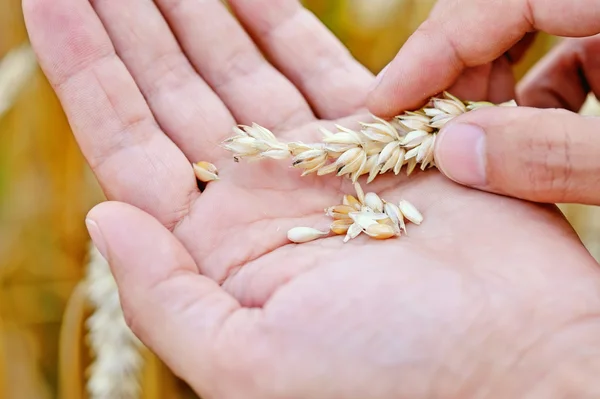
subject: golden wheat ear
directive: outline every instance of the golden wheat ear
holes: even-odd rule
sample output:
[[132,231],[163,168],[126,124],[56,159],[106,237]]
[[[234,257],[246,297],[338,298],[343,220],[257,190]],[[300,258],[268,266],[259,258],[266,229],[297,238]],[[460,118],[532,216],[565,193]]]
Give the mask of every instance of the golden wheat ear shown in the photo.
[[141,394],[141,375],[144,364],[143,355],[144,346],[127,326],[120,303],[118,289],[108,264],[92,244],[89,251],[90,257],[85,284],[85,294],[92,309],[90,317],[86,319],[87,339],[93,360],[88,370],[88,378],[86,382],[86,389],[88,397],[92,399],[125,398],[139,398]]
[[437,134],[442,127],[454,118],[472,110],[493,106],[516,106],[515,100],[499,104],[482,101],[463,101],[446,91],[439,97],[432,97],[424,107],[414,111],[408,111],[389,120],[373,117],[373,121],[360,123],[361,129],[353,130],[336,124],[335,133],[321,128],[322,142],[314,144],[308,144],[299,142],[281,143],[272,132],[256,123],[251,126],[239,126],[234,128],[236,135],[224,140],[224,148],[231,152],[236,160],[243,159],[251,160],[270,159],[284,160],[291,157],[292,166],[302,170],[302,176],[315,173],[320,176],[334,173],[338,176],[348,176],[355,184],[360,176],[368,175],[367,184],[372,182],[379,175],[387,173],[399,174],[404,166],[407,176],[411,174],[419,164],[421,171],[435,166],[434,147]]

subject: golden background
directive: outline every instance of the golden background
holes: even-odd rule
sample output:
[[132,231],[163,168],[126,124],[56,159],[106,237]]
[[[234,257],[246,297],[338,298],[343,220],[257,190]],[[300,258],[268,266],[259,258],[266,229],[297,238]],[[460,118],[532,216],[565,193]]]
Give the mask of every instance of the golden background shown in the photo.
[[[78,149],[59,104],[39,68],[19,93],[11,107],[0,119],[0,398],[16,399],[83,398],[82,389],[87,357],[81,322],[86,306],[80,301],[74,300],[67,316],[63,318],[67,302],[85,272],[88,238],[83,221],[88,210],[104,198]],[[374,72],[378,72],[395,54],[404,41],[425,18],[434,2],[427,0],[305,0],[305,4],[318,15],[351,50],[358,59]],[[21,3],[17,0],[0,0],[0,57],[27,41],[21,10]],[[183,393],[182,385],[172,378],[155,358],[149,355],[145,373],[143,398],[167,398],[194,397]],[[594,207],[562,206],[590,251],[600,260],[600,213]],[[516,71],[519,77],[553,45],[554,38],[543,35],[537,38],[532,50]],[[59,352],[64,355],[63,376],[59,378]],[[61,325],[64,329],[64,344],[60,344]],[[592,106],[588,112],[597,112]]]

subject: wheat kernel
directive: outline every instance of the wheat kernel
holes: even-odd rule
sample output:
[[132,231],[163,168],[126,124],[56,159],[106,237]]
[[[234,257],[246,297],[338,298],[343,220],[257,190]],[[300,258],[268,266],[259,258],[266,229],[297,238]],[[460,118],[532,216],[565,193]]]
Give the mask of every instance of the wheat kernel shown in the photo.
[[423,221],[423,217],[421,213],[416,209],[416,207],[406,200],[400,200],[398,206],[402,214],[411,222],[418,225]]
[[330,228],[333,233],[339,235],[346,234],[349,228],[353,223],[352,219],[345,219],[341,220],[336,220],[331,224]]
[[208,182],[216,180],[219,180],[217,167],[211,163],[205,161],[201,161],[193,164],[194,173],[197,179],[203,182]]
[[307,227],[296,227],[291,229],[287,232],[287,236],[289,240],[295,243],[303,243],[315,240],[323,236],[328,234],[330,232],[324,232],[313,228]]
[[343,204],[346,205],[353,207],[356,210],[360,210],[361,206],[361,203],[352,195],[348,194],[343,196]]
[[377,239],[381,240],[390,238],[397,235],[393,227],[387,224],[376,224],[368,226],[365,230],[365,233],[371,237]]
[[357,210],[353,207],[348,205],[335,205],[337,206],[333,206],[326,209],[326,215],[331,216],[335,214],[346,215],[351,212],[355,212]]

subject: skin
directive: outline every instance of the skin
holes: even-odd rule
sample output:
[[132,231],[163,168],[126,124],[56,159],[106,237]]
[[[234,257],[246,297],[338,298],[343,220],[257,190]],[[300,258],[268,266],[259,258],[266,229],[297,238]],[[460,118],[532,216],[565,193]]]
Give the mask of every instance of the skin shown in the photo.
[[[338,236],[300,245],[288,244],[284,232],[297,225],[328,227],[322,208],[341,202],[342,194],[353,192],[347,180],[310,176],[305,178],[282,162],[236,163],[216,144],[230,135],[232,124],[258,122],[285,139],[312,140],[319,125],[339,119],[346,127],[367,119],[365,99],[374,79],[314,17],[292,0],[237,0],[229,2],[248,35],[218,1],[148,1],[23,0],[23,7],[31,41],[44,71],[60,99],[81,148],[109,199],[91,210],[86,220],[93,240],[109,262],[117,282],[126,319],[133,331],[203,398],[285,399],[424,398],[557,398],[598,394],[597,379],[600,319],[600,269],[556,208],[473,190],[454,183],[435,170],[404,177],[383,176],[367,188],[390,200],[408,199],[421,210],[426,220],[420,226],[408,225],[409,236],[379,242],[362,236],[344,245]],[[208,159],[219,167],[221,179],[199,191],[189,162]],[[271,64],[259,57],[257,48],[265,53]]]
[[[417,106],[429,96],[446,89],[459,96],[474,100],[483,99],[498,102],[515,98],[522,108],[482,110],[456,118],[441,132],[435,148],[435,156],[442,173],[459,183],[487,191],[538,202],[553,203],[561,202],[599,205],[600,137],[597,133],[600,122],[599,117],[583,117],[576,114],[590,93],[600,95],[600,61],[597,56],[600,46],[600,2],[592,0],[563,1],[559,0],[450,0],[438,2],[430,16],[409,39],[369,94],[367,101],[370,112],[383,117],[396,115],[402,110]],[[511,66],[520,59],[538,30],[565,38],[515,87]],[[481,156],[486,179],[475,181],[463,178],[465,165],[474,165],[466,158],[471,154],[457,154],[464,142],[459,132],[475,125],[483,131],[485,142]]]

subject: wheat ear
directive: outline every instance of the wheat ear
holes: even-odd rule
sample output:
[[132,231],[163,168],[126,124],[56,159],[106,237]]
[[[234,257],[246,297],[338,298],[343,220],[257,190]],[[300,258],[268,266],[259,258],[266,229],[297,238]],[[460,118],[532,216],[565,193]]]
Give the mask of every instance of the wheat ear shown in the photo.
[[441,97],[432,97],[426,105],[419,110],[406,112],[389,120],[385,120],[373,116],[373,121],[366,123],[362,121],[360,130],[353,130],[336,124],[336,132],[320,129],[323,135],[322,142],[309,144],[300,142],[283,143],[279,141],[271,131],[257,124],[251,126],[239,125],[234,128],[235,135],[222,142],[223,147],[233,153],[236,160],[243,159],[251,160],[270,159],[282,160],[291,158],[292,166],[303,170],[302,177],[309,174],[326,175],[334,173],[338,176],[348,176],[355,184],[362,175],[368,175],[367,184],[371,182],[380,174],[389,173],[399,174],[402,168],[406,165],[406,174],[410,175],[419,163],[422,170],[435,166],[433,151],[437,134],[442,127],[455,117],[475,109],[492,106],[516,106],[514,101],[498,104],[480,101],[463,101],[445,91]]
[[93,314],[87,320],[88,335],[87,337],[94,359],[88,371],[89,375],[86,386],[87,392],[90,399],[139,399],[141,394],[141,371],[143,364],[142,345],[126,324],[122,311],[117,286],[108,264],[92,244],[90,250],[90,260],[87,271],[86,280],[87,296],[94,308]]

